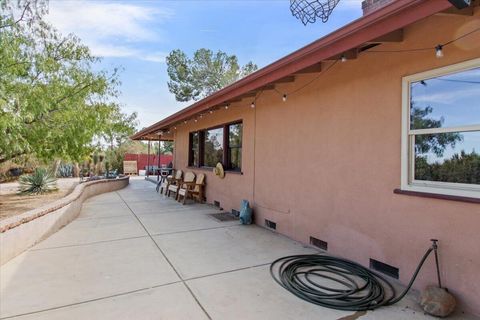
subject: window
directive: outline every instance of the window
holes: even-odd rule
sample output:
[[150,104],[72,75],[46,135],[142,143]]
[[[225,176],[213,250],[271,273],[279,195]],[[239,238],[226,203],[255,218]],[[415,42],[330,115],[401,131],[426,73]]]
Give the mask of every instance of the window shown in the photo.
[[242,145],[242,139],[243,123],[238,123],[229,125],[228,130],[229,134],[227,160],[228,158],[228,168],[232,170],[241,171]]
[[190,149],[189,150],[189,166],[200,167],[214,167],[219,162],[223,164],[226,170],[241,171],[242,141],[243,126],[242,122],[235,122],[216,127],[190,133],[189,140]]
[[451,66],[403,78],[403,125],[402,148],[402,189],[472,197],[480,198],[480,58]]
[[218,162],[223,163],[224,143],[223,139],[224,135],[224,128],[218,128],[214,129],[206,130],[205,132],[203,144],[204,144],[203,161],[202,165],[209,167],[215,167]]
[[192,132],[189,139],[190,143],[189,164],[189,166],[199,166],[199,153],[200,149],[199,146],[199,132]]

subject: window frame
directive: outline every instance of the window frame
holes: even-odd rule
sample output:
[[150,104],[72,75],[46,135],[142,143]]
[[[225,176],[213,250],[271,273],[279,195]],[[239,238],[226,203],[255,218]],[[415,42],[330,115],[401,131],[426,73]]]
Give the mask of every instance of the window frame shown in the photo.
[[480,185],[460,183],[418,180],[414,179],[415,153],[415,145],[414,140],[416,135],[427,134],[432,134],[452,132],[475,132],[480,131],[480,124],[439,128],[419,129],[410,129],[410,105],[411,83],[469,70],[475,68],[480,68],[480,58],[470,60],[406,76],[402,78],[402,125],[401,148],[401,190],[448,195],[465,197],[480,198]]
[[[229,136],[229,128],[231,125],[240,124],[243,126],[243,119],[230,122],[189,132],[189,139],[188,144],[189,148],[188,153],[188,166],[194,168],[207,169],[211,169],[214,167],[206,166],[204,164],[204,156],[205,132],[212,130],[219,129],[223,129],[223,138],[222,149],[223,147],[222,164],[226,171],[235,172],[242,172],[242,168],[236,169],[232,169],[228,166],[229,160],[228,161],[230,145]],[[192,137],[194,133],[199,133],[199,163],[196,167],[192,162],[193,143]],[[243,149],[243,127],[242,130],[242,141],[240,147],[236,146],[234,147],[238,148]]]

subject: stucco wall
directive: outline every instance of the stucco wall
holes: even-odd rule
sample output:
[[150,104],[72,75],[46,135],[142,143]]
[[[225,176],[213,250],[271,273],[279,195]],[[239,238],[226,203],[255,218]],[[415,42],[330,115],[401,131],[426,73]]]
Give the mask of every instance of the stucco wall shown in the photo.
[[[480,36],[476,34],[444,48],[445,57],[437,59],[433,50],[411,53],[363,53],[355,60],[339,63],[313,83],[289,97],[285,104],[275,91],[265,91],[257,101],[257,107],[251,110],[249,98],[234,104],[227,110],[219,110],[195,123],[180,126],[176,133],[175,167],[186,169],[188,159],[188,132],[236,120],[242,119],[244,124],[243,143],[243,175],[228,173],[223,181],[207,171],[207,202],[219,201],[225,210],[238,209],[241,199],[248,199],[253,204],[257,223],[262,225],[265,218],[276,221],[278,231],[307,244],[311,236],[327,241],[330,252],[352,259],[368,266],[370,257],[400,268],[400,281],[405,283],[409,280],[419,260],[429,245],[429,238],[439,238],[441,271],[444,283],[459,299],[464,310],[480,315],[480,231],[480,205],[476,204],[393,194],[393,189],[400,187],[401,131],[401,80],[404,76],[471,59],[480,57]],[[405,42],[381,45],[378,50],[433,47],[439,43],[444,43],[480,26],[480,10],[477,8],[474,16],[434,16],[405,28]],[[414,287],[421,289],[427,284],[436,282],[433,258],[424,267]],[[277,85],[279,92],[290,92],[303,86],[318,75],[299,75],[294,83]]]
[[117,179],[92,181],[80,184],[68,196],[46,205],[40,208],[28,211],[21,215],[11,217],[0,222],[0,266],[29,248],[54,233],[77,217],[85,200],[92,196],[121,189],[128,185],[129,181],[129,177],[125,177]]

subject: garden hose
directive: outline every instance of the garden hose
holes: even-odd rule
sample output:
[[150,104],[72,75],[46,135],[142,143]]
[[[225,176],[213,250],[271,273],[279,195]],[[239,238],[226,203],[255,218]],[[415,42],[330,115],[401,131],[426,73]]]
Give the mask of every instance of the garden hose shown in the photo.
[[[426,252],[422,258],[405,290],[397,297],[395,289],[387,279],[380,275],[355,262],[349,260],[322,254],[295,255],[279,258],[270,265],[270,272],[274,280],[284,288],[303,300],[325,307],[339,310],[352,311],[364,311],[394,304],[401,300],[407,293],[413,284],[421,268],[431,252],[437,250],[436,240],[432,240],[433,244]],[[336,283],[332,287],[322,284],[317,280],[328,280],[325,282]],[[437,266],[437,275],[439,276],[437,255],[435,255]],[[438,285],[441,287],[440,276]]]

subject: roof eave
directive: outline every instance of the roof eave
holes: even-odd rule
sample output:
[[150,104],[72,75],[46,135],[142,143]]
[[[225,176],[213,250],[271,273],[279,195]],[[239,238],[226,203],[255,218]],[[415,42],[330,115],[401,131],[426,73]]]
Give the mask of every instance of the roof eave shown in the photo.
[[343,27],[280,59],[201,100],[142,130],[130,138],[139,140],[147,134],[161,130],[201,112],[209,109],[248,92],[255,90],[329,58],[361,45],[369,41],[451,7],[450,3],[446,0],[425,1],[421,0],[397,0],[380,9],[358,19]]

